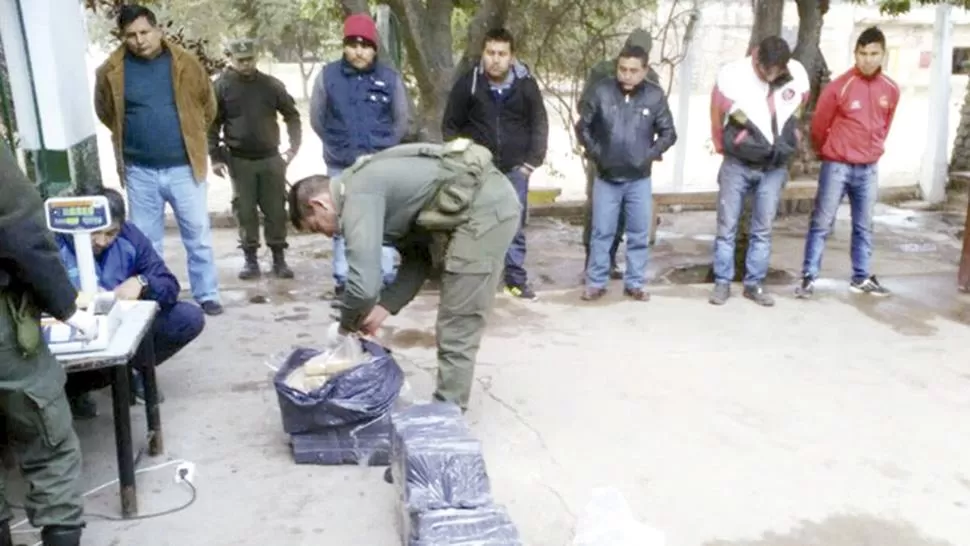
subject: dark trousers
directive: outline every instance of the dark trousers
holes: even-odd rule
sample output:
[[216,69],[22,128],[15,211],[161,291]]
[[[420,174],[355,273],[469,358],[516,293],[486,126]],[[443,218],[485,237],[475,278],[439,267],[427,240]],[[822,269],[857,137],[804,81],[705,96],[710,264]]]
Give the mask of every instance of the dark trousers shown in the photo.
[[[593,186],[597,175],[595,167],[591,162],[586,162],[586,175],[587,179],[586,192],[586,201],[584,209],[584,220],[583,243],[585,250],[585,261],[584,268],[589,266],[590,244],[592,231],[593,191]],[[611,271],[617,267],[616,255],[624,233],[626,232],[626,214],[624,208],[620,207],[617,228],[609,252],[609,262]]]
[[518,229],[506,255],[505,262],[505,282],[506,286],[521,287],[526,286],[528,281],[525,265],[526,253],[526,239],[524,231],[526,217],[528,209],[529,176],[517,169],[505,174],[515,189],[522,208]]
[[[205,322],[204,313],[201,308],[192,303],[181,301],[157,314],[148,335],[152,336],[151,343],[146,339],[136,351],[128,365],[141,369],[153,359],[156,366],[169,359],[196,338],[202,332]],[[69,398],[106,387],[111,384],[111,371],[107,369],[98,369],[69,374],[65,388]],[[154,348],[154,355],[145,352]]]
[[257,209],[262,212],[264,219],[264,238],[267,246],[274,248],[285,248],[287,235],[285,202],[286,198],[286,164],[281,156],[277,155],[269,158],[253,160],[230,156],[228,165],[233,187],[232,209],[238,221],[240,246],[245,249],[256,249],[260,246],[259,227],[259,215]]

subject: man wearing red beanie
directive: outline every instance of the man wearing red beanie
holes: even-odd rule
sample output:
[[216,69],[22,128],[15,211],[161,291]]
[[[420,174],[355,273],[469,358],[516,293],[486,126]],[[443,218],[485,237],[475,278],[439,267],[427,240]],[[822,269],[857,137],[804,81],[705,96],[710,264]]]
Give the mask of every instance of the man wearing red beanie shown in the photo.
[[[311,97],[310,118],[312,128],[323,141],[324,157],[329,177],[336,177],[360,156],[374,153],[399,144],[406,133],[409,123],[408,100],[402,78],[396,70],[377,59],[379,39],[375,21],[366,13],[356,13],[347,17],[344,24],[344,53],[341,59],[327,64],[321,71],[314,84]],[[337,298],[342,294],[348,271],[343,237],[335,237],[333,251],[333,274]],[[395,276],[395,256],[393,248],[384,246],[382,264],[384,281],[387,285]]]

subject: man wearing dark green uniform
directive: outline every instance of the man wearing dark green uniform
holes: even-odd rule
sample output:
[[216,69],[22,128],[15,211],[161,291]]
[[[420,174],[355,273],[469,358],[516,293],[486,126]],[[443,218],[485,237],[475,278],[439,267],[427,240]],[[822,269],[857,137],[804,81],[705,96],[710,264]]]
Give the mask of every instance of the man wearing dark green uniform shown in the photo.
[[[293,273],[285,261],[286,237],[285,187],[287,166],[299,150],[302,137],[300,116],[293,98],[279,79],[259,71],[256,67],[256,50],[253,40],[239,40],[229,44],[232,66],[214,84],[218,108],[217,116],[209,132],[209,146],[215,174],[224,178],[227,169],[233,185],[233,207],[239,225],[240,243],[246,260],[239,274],[239,279],[254,279],[261,275],[257,257],[259,245],[259,220],[257,206],[264,216],[264,238],[273,255],[272,273],[279,278],[293,278]],[[280,137],[277,113],[281,114],[287,126],[289,149],[280,156]]]
[[[505,264],[505,255],[518,228],[521,205],[511,182],[494,166],[489,150],[462,138],[443,144],[417,143],[400,145],[360,159],[334,180],[320,175],[297,182],[290,191],[290,215],[295,228],[330,235],[344,235],[350,271],[340,305],[340,333],[360,332],[369,335],[375,334],[388,315],[395,315],[415,297],[433,269],[441,269],[440,301],[436,325],[438,372],[435,398],[467,408],[473,382],[475,360]],[[394,245],[402,257],[397,278],[382,291],[381,244]]]
[[[587,160],[585,164],[586,176],[586,205],[584,211],[584,222],[583,243],[586,255],[586,261],[588,266],[590,244],[592,215],[592,194],[593,182],[596,176],[595,167],[592,162]],[[580,104],[588,99],[590,92],[598,82],[607,77],[615,77],[617,72],[617,59],[613,58],[598,62],[591,70],[584,84],[580,99]],[[614,279],[623,279],[623,273],[617,268],[616,254],[625,231],[625,216],[621,208],[616,234],[613,244],[610,249],[610,276]],[[649,32],[641,28],[637,28],[631,32],[626,41],[624,47],[633,46],[640,46],[649,55],[652,45],[652,37]],[[647,73],[646,79],[659,85],[659,74],[650,66]],[[651,225],[650,229],[652,234],[655,227]]]
[[[9,150],[0,145],[0,420],[6,436],[0,440],[11,449],[28,485],[25,503],[28,518],[33,526],[41,527],[44,546],[75,546],[81,543],[83,503],[78,482],[81,470],[80,446],[73,427],[71,411],[64,390],[66,374],[45,345],[39,322],[41,312],[45,312],[77,329],[87,339],[97,334],[95,317],[76,308],[77,294],[60,260],[57,247],[45,223],[41,198],[35,187],[26,179]],[[12,515],[5,499],[4,474],[0,472],[0,546],[12,545],[9,524]]]

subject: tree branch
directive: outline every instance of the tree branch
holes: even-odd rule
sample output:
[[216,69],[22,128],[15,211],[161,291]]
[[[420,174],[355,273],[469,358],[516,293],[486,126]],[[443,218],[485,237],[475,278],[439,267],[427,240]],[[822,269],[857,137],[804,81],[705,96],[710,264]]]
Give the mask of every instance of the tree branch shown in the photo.
[[345,17],[355,13],[369,13],[368,4],[368,0],[340,0],[340,5],[343,11]]

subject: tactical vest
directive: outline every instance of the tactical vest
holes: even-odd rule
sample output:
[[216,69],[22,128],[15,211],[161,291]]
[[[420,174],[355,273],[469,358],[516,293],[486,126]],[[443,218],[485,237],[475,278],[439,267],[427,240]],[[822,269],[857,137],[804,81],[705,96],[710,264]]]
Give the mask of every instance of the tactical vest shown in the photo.
[[400,145],[372,154],[362,156],[356,160],[354,164],[342,172],[339,178],[343,180],[350,180],[351,176],[373,160],[407,157],[426,157],[438,159],[440,164],[439,174],[436,180],[437,188],[433,197],[420,212],[416,220],[417,225],[433,232],[450,231],[468,220],[470,207],[481,189],[485,179],[486,170],[492,168],[492,154],[488,149],[465,138],[457,138],[443,145],[427,143],[412,143]]

